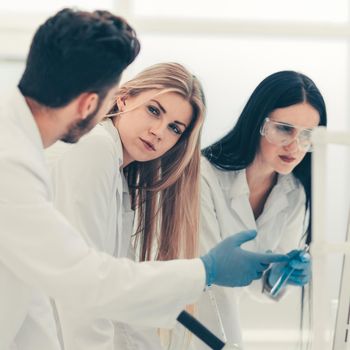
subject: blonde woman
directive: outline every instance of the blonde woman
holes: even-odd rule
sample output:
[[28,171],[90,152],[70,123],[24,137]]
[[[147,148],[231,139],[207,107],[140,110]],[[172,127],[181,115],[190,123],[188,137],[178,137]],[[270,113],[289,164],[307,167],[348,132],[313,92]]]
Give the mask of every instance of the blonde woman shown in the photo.
[[[138,223],[135,236],[139,249],[136,253],[140,260],[168,260],[181,257],[190,258],[197,256],[197,247],[199,208],[199,174],[200,152],[199,136],[205,113],[205,101],[199,81],[182,66],[175,63],[165,63],[152,66],[121,86],[117,93],[115,105],[106,119],[76,145],[59,145],[48,151],[54,186],[54,202],[57,207],[79,230],[85,239],[92,247],[118,257],[127,257],[131,239],[132,225],[135,209]],[[138,332],[126,325],[116,324],[106,319],[89,320],[80,315],[71,314],[68,310],[59,308],[64,345],[66,350],[91,349],[117,349],[131,348],[156,349],[159,344],[156,330]]]
[[[135,236],[138,260],[167,260],[179,258],[191,258],[197,256],[199,208],[199,174],[200,152],[199,138],[205,111],[204,97],[198,80],[181,65],[174,63],[165,63],[150,67],[119,88],[115,100],[108,117],[75,145],[59,145],[49,151],[48,158],[51,165],[55,205],[78,229],[91,247],[117,257],[128,257],[135,209],[137,228]],[[158,349],[160,345],[156,329],[141,330],[124,324],[117,324],[106,318],[93,319],[81,314],[73,313],[57,304],[65,350]],[[285,256],[270,254],[254,254],[239,248],[241,244],[255,237],[255,232],[242,232],[202,257],[206,275],[206,284],[233,286],[247,285],[254,279],[258,279],[271,262],[285,260]],[[150,290],[139,291],[135,278],[135,287],[130,289],[130,295],[140,312],[146,306],[139,301],[139,293],[154,293]],[[168,312],[164,299],[164,314]],[[162,288],[161,282],[153,288]],[[173,278],[181,280],[180,275]]]

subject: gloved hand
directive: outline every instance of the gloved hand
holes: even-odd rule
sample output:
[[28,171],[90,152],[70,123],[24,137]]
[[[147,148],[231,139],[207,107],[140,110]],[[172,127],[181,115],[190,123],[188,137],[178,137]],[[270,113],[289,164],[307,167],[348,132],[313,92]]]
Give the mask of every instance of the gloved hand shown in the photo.
[[261,278],[263,271],[267,269],[270,263],[277,262],[286,262],[290,259],[287,255],[266,253],[254,253],[240,248],[240,245],[256,237],[256,231],[251,230],[238,233],[227,238],[221,242],[207,253],[201,257],[205,267],[206,273],[206,284],[209,285],[213,284],[230,287],[245,286],[251,283],[253,280]]
[[290,259],[288,262],[278,263],[274,264],[271,268],[269,272],[268,279],[268,284],[273,287],[282,274],[292,271],[291,275],[289,277],[286,284],[301,286],[305,285],[310,281],[311,273],[311,262],[310,255],[302,250],[293,250],[287,254]]

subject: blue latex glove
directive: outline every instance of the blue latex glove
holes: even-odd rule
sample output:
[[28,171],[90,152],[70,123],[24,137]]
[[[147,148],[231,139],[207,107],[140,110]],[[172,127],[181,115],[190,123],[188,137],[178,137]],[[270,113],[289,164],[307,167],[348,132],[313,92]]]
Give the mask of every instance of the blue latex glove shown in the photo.
[[310,255],[302,250],[293,250],[287,254],[290,258],[289,262],[285,262],[274,264],[271,268],[269,272],[268,279],[268,283],[271,287],[274,286],[277,281],[282,274],[292,271],[288,279],[286,284],[302,286],[309,283],[311,275],[311,262]]
[[287,283],[293,285],[302,286],[310,282],[311,276],[311,258],[309,253],[301,252],[303,253],[299,254],[299,259],[292,259],[289,263],[289,267],[293,269],[295,269],[294,270],[290,276]]
[[288,255],[265,253],[254,253],[240,248],[240,245],[256,237],[257,232],[252,230],[238,233],[227,238],[214,247],[205,255],[201,257],[205,267],[206,273],[206,284],[209,285],[213,284],[230,287],[245,286],[249,284],[254,280],[261,278],[263,271],[267,269],[270,263],[277,262],[285,262],[289,261]]

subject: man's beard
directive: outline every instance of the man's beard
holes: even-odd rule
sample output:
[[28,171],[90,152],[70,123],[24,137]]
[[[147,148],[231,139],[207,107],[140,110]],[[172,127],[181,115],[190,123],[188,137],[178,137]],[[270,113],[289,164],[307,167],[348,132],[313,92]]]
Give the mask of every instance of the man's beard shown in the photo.
[[95,117],[99,111],[100,104],[98,104],[98,105],[95,110],[95,111],[88,115],[86,118],[75,123],[70,127],[67,133],[62,136],[60,140],[67,143],[76,143],[80,138],[91,130],[97,123],[95,119]]

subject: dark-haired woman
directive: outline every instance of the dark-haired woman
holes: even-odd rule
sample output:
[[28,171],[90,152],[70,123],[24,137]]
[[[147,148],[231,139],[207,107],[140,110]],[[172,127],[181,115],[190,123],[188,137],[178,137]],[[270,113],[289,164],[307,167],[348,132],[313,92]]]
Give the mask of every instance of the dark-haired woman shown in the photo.
[[[249,229],[257,229],[258,235],[254,240],[246,244],[247,248],[254,251],[288,252],[309,241],[311,223],[309,214],[311,203],[311,134],[313,129],[319,125],[326,125],[327,120],[325,103],[320,92],[312,80],[305,75],[292,71],[282,71],[273,74],[264,79],[253,92],[233,129],[221,139],[203,150],[201,194],[201,250],[206,251],[233,232]],[[241,343],[236,291],[214,287],[213,292],[222,318],[224,330],[230,342]],[[296,268],[287,283],[302,286],[308,283],[310,275],[310,260],[301,258],[297,253],[288,266],[276,263],[266,275],[263,286],[254,283],[249,289],[259,296],[274,285],[282,272],[291,267]],[[199,304],[198,310],[200,319],[219,336],[222,332],[209,294],[205,294]],[[202,345],[198,342],[196,348],[201,349]]]

